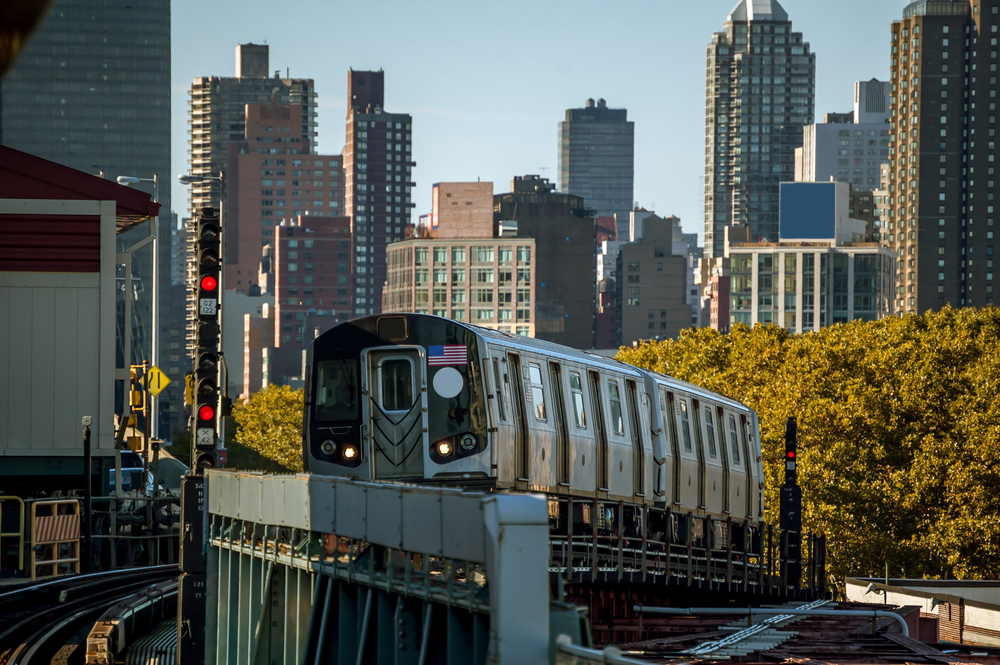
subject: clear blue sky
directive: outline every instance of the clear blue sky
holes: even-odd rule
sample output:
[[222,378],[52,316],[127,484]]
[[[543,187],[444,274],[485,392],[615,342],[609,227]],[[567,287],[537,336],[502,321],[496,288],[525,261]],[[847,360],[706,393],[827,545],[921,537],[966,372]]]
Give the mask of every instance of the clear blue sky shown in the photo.
[[[347,2],[316,0],[277,3],[258,0],[173,0],[173,59],[172,74],[173,172],[187,170],[187,91],[194,76],[234,76],[234,46],[249,42],[270,44],[271,69],[315,80],[319,97],[319,151],[338,154],[343,149],[347,68],[386,70],[386,109],[412,114],[416,215],[429,211],[432,183],[481,179],[494,182],[494,192],[507,192],[511,176],[537,172],[556,180],[557,126],[566,108],[582,106],[588,97],[607,99],[609,106],[626,108],[636,125],[635,198],[645,207],[681,217],[686,230],[701,233],[706,46],[738,0],[505,1],[499,2],[422,1]],[[888,77],[889,24],[900,17],[906,0],[781,0],[794,25],[817,53],[817,114],[852,109],[854,80]],[[173,206],[182,215],[187,208],[187,189],[174,185]]]

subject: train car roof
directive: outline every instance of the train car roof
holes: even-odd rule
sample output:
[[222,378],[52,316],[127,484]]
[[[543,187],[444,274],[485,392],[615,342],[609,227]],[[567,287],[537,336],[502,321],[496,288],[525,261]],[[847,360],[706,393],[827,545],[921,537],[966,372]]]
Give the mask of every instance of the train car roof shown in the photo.
[[[612,369],[638,377],[649,376],[658,383],[705,398],[713,399],[743,410],[750,410],[746,405],[720,394],[688,382],[619,361],[613,358],[584,351],[547,341],[508,333],[464,322],[446,319],[449,323],[466,329],[478,335],[488,342],[492,342],[526,350],[536,350],[553,356],[607,369]],[[394,313],[362,317],[358,319],[375,319],[383,316],[396,314],[409,317],[434,318],[443,318],[426,314],[404,313]]]
[[531,349],[543,350],[550,354],[557,355],[565,358],[639,375],[648,374],[659,383],[700,396],[717,400],[737,408],[749,410],[747,406],[737,401],[703,387],[666,375],[625,363],[613,358],[580,350],[543,340],[520,336],[474,325],[462,323],[463,326],[479,334],[489,341],[497,341],[508,345]]

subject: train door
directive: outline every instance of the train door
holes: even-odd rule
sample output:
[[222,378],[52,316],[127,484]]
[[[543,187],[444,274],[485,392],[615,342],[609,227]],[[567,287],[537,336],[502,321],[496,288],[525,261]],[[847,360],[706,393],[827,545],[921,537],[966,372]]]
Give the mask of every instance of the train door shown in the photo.
[[730,456],[727,447],[725,417],[724,410],[720,407],[717,411],[717,417],[720,455],[722,460],[722,490],[723,512],[727,514],[731,512],[731,490],[730,467],[731,467]]
[[681,461],[680,465],[681,475],[680,489],[681,501],[684,509],[693,510],[699,506],[700,496],[700,480],[701,472],[698,453],[695,448],[691,424],[691,405],[689,399],[678,394],[675,398],[678,427],[680,431],[681,453]]
[[512,353],[508,353],[509,378],[512,384],[512,404],[516,424],[515,433],[515,457],[516,481],[526,483],[530,480],[529,455],[530,438],[527,419],[529,410],[526,408],[521,361],[519,355]]
[[373,474],[375,478],[422,478],[424,474],[424,451],[426,444],[426,382],[422,356],[419,349],[402,347],[365,351],[367,374],[366,418],[370,424],[371,458],[373,462]]
[[609,486],[608,472],[609,456],[608,443],[603,400],[601,395],[599,371],[589,371],[588,374],[595,425],[596,443],[597,489],[606,492]]
[[745,515],[750,519],[753,515],[753,506],[752,502],[754,491],[753,470],[755,465],[755,461],[751,453],[755,448],[752,430],[749,421],[745,415],[740,416],[743,436],[742,441],[746,472]]
[[509,378],[505,375],[506,361],[502,351],[493,351],[493,354],[488,361],[484,359],[484,372],[492,378],[491,385],[495,430],[491,448],[491,464],[496,478],[503,483],[513,482],[514,466],[514,424],[510,403]]
[[663,413],[664,426],[666,430],[672,458],[670,468],[671,477],[669,481],[673,497],[672,502],[679,505],[681,501],[681,490],[680,480],[681,476],[680,457],[680,451],[675,413],[674,395],[661,388],[660,393],[660,402]]
[[641,417],[638,406],[636,381],[627,378],[626,382],[626,397],[630,427],[633,455],[632,469],[633,473],[632,488],[632,495],[645,495],[645,475],[644,454],[641,421]]
[[563,380],[560,363],[555,362],[549,362],[551,391],[553,402],[554,423],[556,430],[556,480],[558,486],[565,487],[570,486],[570,460],[569,439],[566,414],[566,405],[564,395]]
[[724,503],[724,479],[725,471],[724,464],[720,455],[719,436],[720,432],[712,406],[708,404],[701,404],[700,409],[702,425],[704,432],[706,471],[706,506],[709,512],[716,514],[722,512]]
[[728,448],[732,471],[731,494],[731,509],[734,513],[734,517],[740,519],[747,517],[750,513],[745,512],[747,504],[747,497],[750,481],[750,475],[748,462],[744,453],[736,417],[732,414],[727,414],[727,420]]
[[702,426],[698,400],[692,398],[691,407],[691,415],[693,419],[693,430],[696,454],[698,465],[698,506],[703,509],[706,508],[707,480],[707,470],[705,444],[702,432]]

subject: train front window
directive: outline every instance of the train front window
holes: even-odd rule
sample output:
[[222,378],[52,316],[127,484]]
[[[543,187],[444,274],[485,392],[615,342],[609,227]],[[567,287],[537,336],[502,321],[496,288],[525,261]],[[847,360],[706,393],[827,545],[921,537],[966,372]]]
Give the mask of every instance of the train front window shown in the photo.
[[314,420],[321,422],[351,421],[358,418],[358,366],[356,361],[338,359],[318,361],[314,410]]
[[382,408],[386,411],[396,411],[400,412],[409,411],[413,404],[413,363],[409,358],[387,358],[379,363],[379,376]]

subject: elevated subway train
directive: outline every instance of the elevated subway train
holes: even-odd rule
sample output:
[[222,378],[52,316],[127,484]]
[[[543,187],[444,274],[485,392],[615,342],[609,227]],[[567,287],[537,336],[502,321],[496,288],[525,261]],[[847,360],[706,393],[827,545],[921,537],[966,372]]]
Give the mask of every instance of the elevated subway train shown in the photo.
[[304,458],[307,471],[330,475],[541,492],[553,497],[576,497],[670,508],[674,513],[753,523],[762,520],[763,476],[756,414],[744,405],[696,386],[612,360],[539,340],[515,336],[429,315],[394,314],[363,318],[340,324],[316,338],[308,350],[304,426]]

